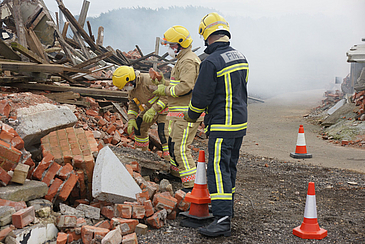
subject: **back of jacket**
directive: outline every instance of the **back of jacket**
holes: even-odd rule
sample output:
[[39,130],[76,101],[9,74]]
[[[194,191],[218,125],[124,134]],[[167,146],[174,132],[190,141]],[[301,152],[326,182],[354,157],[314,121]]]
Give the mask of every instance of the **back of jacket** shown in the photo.
[[200,69],[200,73],[193,92],[191,103],[189,106],[189,117],[196,119],[203,110],[207,112],[204,121],[206,128],[206,134],[213,136],[234,138],[246,135],[247,121],[247,97],[248,65],[245,56],[238,51],[229,46],[229,42],[217,42],[208,46],[208,53],[211,53],[202,63]]

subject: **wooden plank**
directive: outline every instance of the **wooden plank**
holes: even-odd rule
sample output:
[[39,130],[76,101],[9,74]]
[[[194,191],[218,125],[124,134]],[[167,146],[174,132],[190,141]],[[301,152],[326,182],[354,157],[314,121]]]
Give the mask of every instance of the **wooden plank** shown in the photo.
[[14,76],[4,77],[0,76],[0,84],[14,83],[17,82],[28,82],[33,80],[33,78],[28,76]]
[[104,27],[100,26],[98,29],[98,34],[96,42],[96,45],[101,46],[103,46],[104,32]]
[[28,41],[28,45],[32,51],[36,53],[36,54],[48,63],[50,62],[47,55],[46,54],[40,41],[36,35],[32,28],[30,28],[27,32],[28,36],[27,41]]
[[93,34],[92,35],[92,30],[91,25],[89,21],[87,21],[87,25],[89,33],[89,35],[92,39],[95,43],[95,38]]
[[19,72],[34,72],[55,73],[61,73],[66,71],[68,72],[87,73],[91,73],[91,71],[87,70],[77,69],[70,67],[66,67],[62,65],[50,64],[38,64],[32,63],[12,62],[6,62],[0,61],[0,68],[4,70],[14,71]]
[[128,120],[128,116],[127,114],[118,103],[116,103],[112,102],[112,104],[122,116],[123,120],[123,123],[126,123]]
[[[156,37],[155,50],[155,54],[158,55],[159,51],[160,42],[160,38],[158,37]],[[153,67],[155,71],[157,68],[157,63],[153,63]],[[154,58],[152,59],[156,60],[158,59]]]
[[137,63],[150,57],[156,54],[154,53],[156,52],[152,52],[138,59],[132,60],[129,65],[132,65]]
[[87,14],[89,8],[90,2],[86,0],[83,1],[82,9],[81,9],[79,17],[78,22],[83,29],[86,20]]
[[40,12],[38,16],[27,25],[25,26],[28,28],[35,28],[45,15],[46,14],[42,11],[43,12]]
[[44,60],[35,53],[16,42],[12,42],[11,45],[11,47],[15,50],[19,52],[25,56],[36,62],[40,64],[45,64],[48,62]]
[[44,84],[32,83],[16,83],[10,85],[13,86],[23,89],[28,90],[39,90],[57,92],[61,92],[72,91],[78,93],[82,96],[88,96],[100,99],[106,99],[115,101],[126,102],[128,101],[128,93],[123,91],[113,91],[104,89],[86,88],[77,87],[69,86],[60,86]]
[[80,46],[80,47],[82,51],[82,52],[87,59],[90,59],[91,57],[91,56],[86,47],[82,38],[81,37],[81,36],[76,28],[72,25],[70,25],[70,27],[74,34],[74,40],[76,40]]
[[3,56],[8,59],[16,60],[20,61],[21,59],[21,57],[15,52],[0,38],[0,55]]
[[27,46],[25,32],[23,21],[20,12],[20,0],[13,0],[13,16],[16,28],[17,35],[19,43],[23,46],[25,47]]
[[137,49],[137,50],[141,56],[142,58],[144,56],[141,50],[138,45],[135,45]]
[[[25,24],[26,28],[29,28],[32,24],[32,23],[42,11],[43,9],[41,5],[37,5],[36,9],[34,10],[34,14],[29,16],[27,20],[26,19]],[[44,12],[43,15],[44,17]]]
[[129,60],[123,53],[123,52],[118,49],[116,51],[118,57],[119,57],[124,60],[127,65],[129,65]]
[[74,66],[72,67],[77,68],[83,68],[89,65],[96,63],[101,60],[103,60],[107,58],[112,56],[113,55],[112,51],[110,51],[105,53],[104,53],[88,60],[84,61],[84,62]]
[[66,38],[66,36],[69,25],[69,22],[65,22],[64,27],[62,31],[62,36],[65,40]]
[[[110,64],[112,65],[109,65],[96,69],[92,71],[90,71],[90,73],[94,73],[100,71],[111,67],[115,65],[114,64]],[[75,79],[88,75],[86,74],[78,74],[74,76],[71,78]]]
[[58,4],[59,7],[68,20],[76,29],[83,38],[84,38],[85,42],[89,44],[90,48],[94,51],[99,50],[98,46],[96,45],[90,37],[85,31],[79,24],[74,17],[69,11],[63,4],[60,0],[56,0]]

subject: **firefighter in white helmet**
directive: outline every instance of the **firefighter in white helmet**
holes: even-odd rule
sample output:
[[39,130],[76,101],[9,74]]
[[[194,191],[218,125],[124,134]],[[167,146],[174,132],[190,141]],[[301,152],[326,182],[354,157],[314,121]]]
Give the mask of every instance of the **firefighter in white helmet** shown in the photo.
[[199,34],[203,36],[207,48],[203,51],[210,55],[201,63],[200,72],[196,84],[192,93],[192,98],[187,112],[184,117],[188,121],[193,122],[197,120],[202,112],[206,111],[204,122],[206,134],[209,136],[208,147],[209,155],[207,167],[207,178],[208,186],[211,198],[212,210],[215,220],[209,225],[198,230],[203,235],[214,237],[222,235],[227,236],[231,235],[231,231],[230,220],[233,215],[233,209],[236,177],[237,171],[236,167],[243,138],[246,133],[247,123],[247,85],[249,68],[248,63],[244,55],[230,46],[229,40],[231,36],[228,23],[223,17],[216,13],[210,13],[203,17],[199,26]]
[[131,134],[134,128],[135,136],[135,148],[141,148],[143,152],[149,149],[149,139],[148,132],[152,124],[157,122],[158,128],[158,133],[163,150],[163,156],[165,160],[170,161],[167,139],[168,135],[168,131],[166,123],[166,117],[168,109],[167,104],[167,96],[157,96],[152,93],[154,91],[149,87],[155,85],[150,78],[149,74],[139,72],[128,66],[120,66],[114,71],[112,79],[114,85],[120,89],[125,88],[128,92],[129,105],[128,108],[128,123],[127,132]]
[[183,119],[183,113],[187,111],[191,97],[192,92],[199,72],[200,59],[192,50],[192,39],[189,32],[185,27],[176,25],[168,29],[164,34],[161,44],[168,46],[168,52],[171,57],[177,59],[176,63],[171,72],[171,76],[169,81],[163,81],[158,87],[154,94],[161,96],[168,96],[169,111],[167,117],[171,130],[169,140],[169,145],[171,161],[170,171],[172,175],[179,177],[182,181],[183,191],[187,192],[191,191],[194,185],[196,170],[196,165],[191,155],[190,149],[188,147],[192,142],[195,136],[200,123],[204,119],[202,118],[195,123],[187,122]]

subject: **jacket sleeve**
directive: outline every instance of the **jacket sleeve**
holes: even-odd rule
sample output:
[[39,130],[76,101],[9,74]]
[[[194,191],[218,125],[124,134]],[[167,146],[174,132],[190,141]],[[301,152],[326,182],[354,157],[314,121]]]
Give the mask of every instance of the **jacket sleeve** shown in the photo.
[[194,88],[192,93],[192,97],[189,105],[188,114],[190,118],[195,119],[199,118],[200,114],[203,113],[212,101],[215,95],[217,82],[216,69],[212,62],[207,61],[203,61],[200,67],[200,72]]
[[168,103],[168,99],[167,96],[162,96],[160,97],[159,97],[158,101],[155,102],[152,106],[156,112],[160,112],[166,108]]
[[189,93],[193,90],[195,82],[195,80],[199,71],[199,64],[193,61],[194,60],[186,59],[188,60],[184,60],[181,64],[181,70],[179,70],[180,75],[180,79],[178,84],[176,85],[168,85],[165,90],[166,95],[168,96],[177,97],[185,95]]
[[128,113],[128,120],[132,119],[136,119],[138,115],[139,109],[137,105],[133,100],[133,99],[129,94],[128,98],[129,96],[129,101],[128,110],[127,115]]

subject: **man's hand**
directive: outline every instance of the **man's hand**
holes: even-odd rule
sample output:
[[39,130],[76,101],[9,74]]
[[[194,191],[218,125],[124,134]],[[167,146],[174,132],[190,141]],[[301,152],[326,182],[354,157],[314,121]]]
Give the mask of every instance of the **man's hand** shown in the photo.
[[158,78],[152,79],[151,77],[151,82],[156,85],[157,85],[157,86],[161,84],[166,85],[166,80],[165,80],[163,75],[162,72],[160,72],[161,78],[159,81]]
[[154,91],[153,94],[159,96],[164,96],[166,95],[165,90],[166,86],[162,84],[159,84],[157,90]]
[[156,112],[152,106],[150,109],[146,111],[146,112],[143,116],[143,121],[147,123],[148,123],[152,122],[156,114]]
[[188,114],[188,112],[184,112],[184,120],[186,120],[188,122],[195,123],[196,122],[196,118],[195,120],[190,118]]
[[134,127],[136,131],[137,129],[138,131],[138,127],[135,119],[130,119],[128,122],[127,130],[128,134],[131,134],[133,130]]

